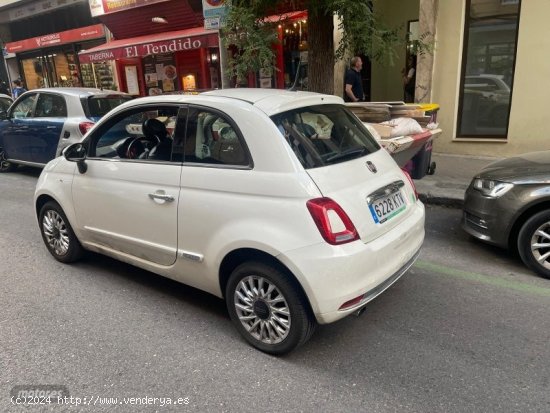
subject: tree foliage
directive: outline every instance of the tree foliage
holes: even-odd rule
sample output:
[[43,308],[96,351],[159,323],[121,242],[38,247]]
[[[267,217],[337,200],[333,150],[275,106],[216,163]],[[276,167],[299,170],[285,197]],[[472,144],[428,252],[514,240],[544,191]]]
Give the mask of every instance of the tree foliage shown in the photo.
[[[395,45],[406,40],[399,37],[399,28],[387,28],[373,10],[369,1],[361,0],[229,0],[230,11],[222,35],[225,45],[239,51],[229,59],[229,74],[241,81],[251,72],[255,72],[262,68],[267,68],[271,71],[275,70],[275,55],[272,46],[276,41],[276,24],[266,22],[265,16],[275,14],[279,10],[285,10],[307,7],[310,22],[321,20],[323,24],[310,24],[308,40],[318,39],[309,43],[309,89],[313,91],[325,92],[333,90],[332,84],[334,72],[328,66],[334,66],[336,59],[341,59],[353,54],[363,54],[375,61],[382,61],[392,65],[396,56]],[[332,40],[334,26],[332,16],[339,16],[339,28],[343,33],[342,39],[335,52]]]
[[389,28],[379,19],[368,2],[364,1],[348,0],[327,0],[329,8],[332,12],[340,17],[339,29],[342,31],[343,35],[342,39],[335,53],[336,59],[341,59],[350,54],[363,54],[375,61],[383,61],[392,64],[396,55],[395,49],[395,45],[404,40],[399,37],[399,28]]
[[266,22],[264,16],[258,16],[258,11],[251,7],[246,7],[243,2],[235,1],[230,7],[225,26],[222,30],[223,46],[231,50],[228,56],[228,63],[229,75],[236,78],[237,85],[244,82],[250,72],[256,72],[262,69],[266,69],[270,74],[275,69],[274,62],[274,53],[272,46],[277,40],[277,34],[274,28],[273,24]]

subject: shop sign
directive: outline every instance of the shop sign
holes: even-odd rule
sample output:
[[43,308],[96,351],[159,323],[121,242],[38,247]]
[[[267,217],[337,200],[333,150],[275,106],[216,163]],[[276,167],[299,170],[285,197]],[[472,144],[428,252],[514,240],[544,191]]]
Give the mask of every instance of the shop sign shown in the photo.
[[101,23],[97,25],[89,26],[57,33],[55,33],[23,40],[19,41],[6,43],[6,51],[13,53],[19,53],[25,51],[58,45],[78,42],[86,40],[100,38],[105,36],[104,27]]
[[125,66],[125,71],[128,93],[132,95],[138,95],[140,94],[138,78],[137,71],[137,67],[133,65],[131,66]]
[[204,26],[205,30],[216,30],[220,29],[220,18],[218,17],[212,17],[210,18],[205,18],[204,21]]
[[106,49],[88,53],[84,51],[79,54],[79,59],[80,63],[90,63],[108,60],[112,60],[128,58],[134,58],[144,56],[171,53],[196,49],[204,47],[217,46],[218,43],[216,35],[208,35],[206,36],[199,36],[182,38],[138,44],[108,49],[108,44],[105,45]]
[[139,7],[145,6],[156,3],[164,2],[169,0],[88,0],[92,17],[94,17],[106,14],[117,12],[134,8]]
[[203,14],[204,18],[212,18],[217,17],[222,18],[226,16],[228,11],[228,8],[224,0],[202,0],[203,10]]

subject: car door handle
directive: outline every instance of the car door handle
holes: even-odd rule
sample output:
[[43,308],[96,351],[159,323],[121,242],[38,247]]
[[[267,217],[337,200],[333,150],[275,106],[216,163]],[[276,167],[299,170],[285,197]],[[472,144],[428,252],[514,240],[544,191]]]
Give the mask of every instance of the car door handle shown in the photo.
[[173,196],[162,193],[149,193],[148,195],[150,199],[155,200],[162,200],[168,202],[172,202],[176,199]]
[[54,126],[47,126],[46,129],[55,129],[58,127]]

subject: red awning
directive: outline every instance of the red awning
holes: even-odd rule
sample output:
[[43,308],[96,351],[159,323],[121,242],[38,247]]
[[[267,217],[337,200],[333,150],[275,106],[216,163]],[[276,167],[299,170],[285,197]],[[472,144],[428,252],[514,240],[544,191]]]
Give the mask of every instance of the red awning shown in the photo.
[[19,53],[25,51],[77,42],[93,39],[97,39],[105,36],[104,26],[101,23],[96,25],[88,26],[61,32],[53,33],[41,36],[8,43],[5,46],[8,53]]
[[189,29],[136,37],[127,39],[115,40],[79,53],[79,59],[80,63],[89,63],[126,58],[132,58],[162,53],[170,53],[207,47],[218,47],[218,32],[208,31],[202,28]]

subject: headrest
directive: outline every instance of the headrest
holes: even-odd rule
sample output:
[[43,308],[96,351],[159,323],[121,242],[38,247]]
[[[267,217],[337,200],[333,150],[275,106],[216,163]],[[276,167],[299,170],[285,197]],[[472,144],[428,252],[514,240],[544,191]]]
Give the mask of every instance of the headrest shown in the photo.
[[166,127],[162,122],[157,119],[152,118],[144,121],[142,129],[145,136],[156,136],[161,139],[167,136],[167,132]]

